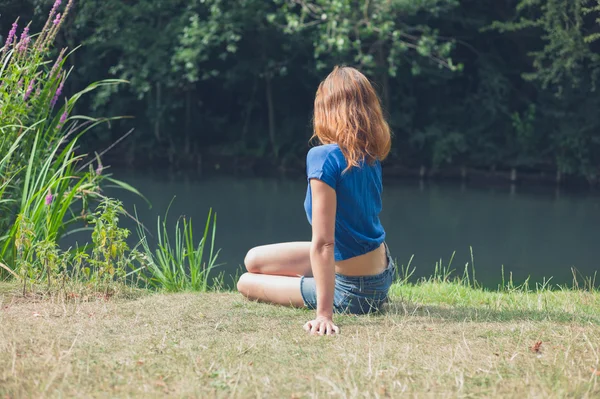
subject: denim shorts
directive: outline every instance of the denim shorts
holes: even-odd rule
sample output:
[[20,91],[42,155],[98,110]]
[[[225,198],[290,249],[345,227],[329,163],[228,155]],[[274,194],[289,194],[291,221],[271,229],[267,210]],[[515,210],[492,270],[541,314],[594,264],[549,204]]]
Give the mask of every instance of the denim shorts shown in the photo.
[[[393,281],[396,267],[388,249],[387,245],[385,245],[388,262],[387,268],[380,274],[369,276],[347,276],[336,273],[335,280],[334,303],[334,313],[364,314],[379,311],[381,307],[387,300],[389,289]],[[301,277],[300,284],[300,290],[305,305],[310,309],[316,309],[317,301],[315,279],[312,277]]]

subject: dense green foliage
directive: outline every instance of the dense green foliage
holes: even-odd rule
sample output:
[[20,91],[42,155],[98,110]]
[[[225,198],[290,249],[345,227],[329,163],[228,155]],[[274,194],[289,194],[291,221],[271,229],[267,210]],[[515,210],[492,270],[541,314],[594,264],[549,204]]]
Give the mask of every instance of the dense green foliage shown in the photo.
[[[518,170],[578,176],[593,182],[599,177],[600,116],[597,89],[600,74],[600,3],[596,0],[363,0],[138,0],[130,3],[117,0],[89,0],[76,5],[58,39],[66,47],[85,46],[67,61],[76,66],[68,90],[76,90],[88,81],[111,77],[128,80],[131,84],[102,87],[87,104],[81,103],[82,111],[108,115],[132,115],[136,119],[121,121],[85,140],[90,148],[109,145],[131,127],[135,127],[134,139],[118,146],[113,153],[130,162],[166,161],[173,165],[198,164],[203,154],[265,159],[294,168],[302,164],[309,136],[312,102],[316,86],[334,64],[356,65],[376,82],[395,135],[391,163],[416,168],[423,166],[432,170],[471,168]],[[0,0],[0,32],[6,32],[17,15],[44,14],[50,0]]]
[[[2,275],[8,273],[21,280],[25,291],[29,283],[47,282],[48,289],[79,278],[108,287],[116,279],[125,277],[136,252],[130,253],[125,240],[128,232],[117,226],[120,204],[102,195],[101,183],[110,177],[103,173],[99,158],[85,164],[85,156],[76,152],[79,138],[93,127],[106,120],[72,114],[76,104],[85,94],[100,87],[119,83],[115,81],[101,81],[67,98],[63,92],[69,71],[64,69],[68,54],[64,48],[53,61],[49,53],[54,44],[54,40],[72,6],[72,0],[66,4],[56,1],[45,25],[38,34],[33,34],[30,25],[14,23],[0,53],[0,75],[2,82],[0,89],[0,215],[0,257]],[[85,247],[71,251],[62,251],[59,247],[60,239],[83,223],[94,225],[91,254],[85,251]],[[90,213],[92,203],[103,201],[96,213]]]
[[[135,189],[107,175],[99,155],[90,158],[78,150],[79,139],[92,128],[108,120],[73,114],[77,104],[88,93],[122,83],[117,79],[100,81],[71,96],[65,96],[64,87],[71,72],[65,66],[70,54],[63,48],[53,60],[51,53],[56,36],[72,8],[74,1],[54,0],[51,11],[39,33],[34,34],[30,24],[14,22],[0,52],[0,278],[13,277],[21,280],[24,294],[29,285],[46,284],[48,290],[61,289],[70,284],[85,282],[86,286],[109,293],[116,285],[136,279],[156,288],[167,288],[163,281],[154,278],[156,269],[145,233],[140,235],[146,255],[128,246],[127,239],[131,232],[119,226],[119,219],[126,214],[119,201],[105,196],[101,188],[107,180],[138,194]],[[193,284],[181,288],[207,291],[208,271],[214,267],[217,254],[213,255],[215,228],[214,221],[211,244],[207,247],[208,221],[202,241],[195,245],[191,221],[184,221],[185,247],[161,246],[162,256],[173,258],[174,254],[189,262],[190,271],[182,261],[179,275],[190,276]],[[64,249],[59,246],[64,235],[86,230],[91,231],[91,240],[77,248]],[[209,255],[204,256],[205,246]]]

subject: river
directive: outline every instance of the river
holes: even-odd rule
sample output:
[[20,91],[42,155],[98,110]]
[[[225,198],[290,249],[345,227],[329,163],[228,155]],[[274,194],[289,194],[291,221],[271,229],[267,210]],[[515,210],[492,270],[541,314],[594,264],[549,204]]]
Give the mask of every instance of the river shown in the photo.
[[[514,283],[521,283],[530,275],[532,283],[553,277],[552,283],[572,284],[572,266],[583,276],[592,276],[600,267],[600,247],[597,234],[600,223],[600,195],[559,191],[553,188],[535,189],[500,187],[477,188],[458,183],[424,183],[413,180],[384,180],[383,208],[381,219],[387,233],[387,241],[398,263],[406,265],[413,256],[412,265],[416,268],[415,277],[430,276],[439,260],[446,266],[455,251],[452,268],[461,273],[471,258],[470,248],[473,249],[476,278],[484,286],[494,288],[501,282],[503,268],[506,280],[512,272]],[[114,170],[114,176],[138,188],[152,204],[152,209],[140,198],[128,193],[110,191],[123,200],[128,211],[136,207],[140,219],[154,234],[157,216],[163,216],[175,196],[169,215],[169,224],[174,225],[176,218],[182,215],[192,218],[199,238],[210,207],[217,213],[217,247],[221,249],[219,261],[226,264],[220,268],[228,275],[233,275],[241,269],[246,251],[253,246],[284,241],[310,240],[310,228],[303,210],[306,181],[302,178],[199,177],[192,174],[159,174],[136,171]],[[131,221],[125,221],[125,226],[133,228]]]

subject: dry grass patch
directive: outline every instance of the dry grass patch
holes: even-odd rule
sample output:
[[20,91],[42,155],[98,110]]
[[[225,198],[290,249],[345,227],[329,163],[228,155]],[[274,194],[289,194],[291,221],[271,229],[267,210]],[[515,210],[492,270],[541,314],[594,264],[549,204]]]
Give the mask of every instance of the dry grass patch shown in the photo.
[[[526,313],[508,309],[496,310],[487,303],[479,306],[449,305],[439,301],[427,302],[426,297],[417,302],[405,292],[395,292],[405,300],[396,299],[386,314],[361,317],[344,316],[337,318],[343,334],[336,337],[313,337],[305,335],[301,326],[312,316],[310,312],[247,302],[235,293],[187,294],[157,294],[131,299],[87,302],[52,300],[39,301],[21,300],[0,286],[0,396],[13,397],[154,397],[168,394],[179,397],[392,397],[402,396],[485,397],[597,397],[600,393],[600,325],[579,307],[565,320],[565,314],[531,310]],[[571,292],[574,297],[585,293]]]

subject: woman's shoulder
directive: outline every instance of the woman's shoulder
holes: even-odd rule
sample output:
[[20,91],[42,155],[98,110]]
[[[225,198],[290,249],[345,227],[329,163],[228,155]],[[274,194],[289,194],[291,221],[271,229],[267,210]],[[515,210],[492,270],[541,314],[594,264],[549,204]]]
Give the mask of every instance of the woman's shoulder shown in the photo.
[[341,151],[338,145],[338,144],[333,143],[335,144],[324,144],[315,146],[309,149],[309,154],[322,155],[327,155],[330,153],[338,151],[341,152]]
[[327,144],[323,145],[319,145],[312,148],[308,151],[306,163],[309,174],[313,171],[325,171],[330,174],[338,176],[345,167],[345,159],[342,152],[337,144]]
[[330,157],[336,160],[339,160],[339,158],[343,158],[343,154],[341,150],[337,144],[326,144],[313,147],[308,151],[307,158],[307,162],[325,162],[326,159]]

